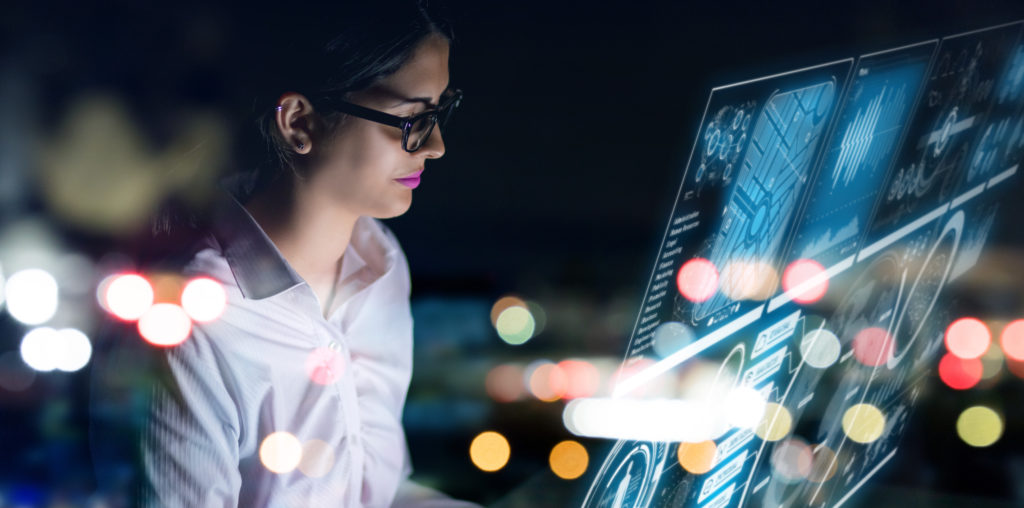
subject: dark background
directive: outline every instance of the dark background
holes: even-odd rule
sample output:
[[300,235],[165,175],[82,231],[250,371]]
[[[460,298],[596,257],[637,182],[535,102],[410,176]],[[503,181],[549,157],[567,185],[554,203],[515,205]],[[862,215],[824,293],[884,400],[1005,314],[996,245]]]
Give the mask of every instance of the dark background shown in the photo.
[[[443,5],[457,33],[451,83],[465,91],[465,99],[445,137],[448,154],[428,166],[410,212],[388,222],[403,244],[413,276],[418,362],[405,418],[418,479],[485,504],[504,497],[511,502],[541,493],[555,507],[586,489],[588,476],[569,482],[556,479],[546,467],[549,447],[570,435],[561,425],[561,403],[490,401],[482,387],[486,369],[501,362],[576,356],[621,358],[710,88],[1024,18],[1022,2],[878,2],[757,4],[720,2],[449,2]],[[168,4],[154,7],[116,1],[103,7],[25,2],[2,8],[0,31],[5,97],[27,97],[13,110],[1,111],[4,157],[0,172],[0,229],[30,215],[46,218],[68,247],[101,261],[107,251],[130,244],[138,231],[88,229],[55,213],[38,173],[37,158],[77,98],[99,91],[120,98],[154,151],[174,137],[180,111],[225,111],[232,105],[241,63],[234,52],[246,45],[246,6]],[[896,459],[857,500],[865,505],[1010,506],[1024,504],[1024,460],[1021,444],[1024,416],[1010,410],[1024,394],[1024,381],[1008,375],[988,388],[955,393],[934,382]],[[0,504],[50,505],[60,499],[75,505],[96,502],[84,438],[88,407],[87,368],[75,374],[40,376],[28,391],[0,391],[0,423],[6,454],[0,466]],[[1020,183],[1014,183],[985,261],[950,295],[960,311],[999,321],[1022,317],[1021,281]],[[520,348],[501,343],[486,318],[495,299],[510,292],[534,299],[547,311],[547,330]],[[1007,433],[994,447],[973,450],[959,441],[953,428],[957,413],[975,400],[999,399],[1007,407]],[[500,429],[512,444],[512,460],[502,471],[487,474],[475,469],[465,453],[472,436],[485,429]],[[23,330],[5,315],[0,318],[0,349],[14,352]],[[590,474],[599,467],[604,443],[583,440],[591,454]],[[302,37],[302,26],[280,27]],[[304,9],[301,5],[281,5],[270,9]]]

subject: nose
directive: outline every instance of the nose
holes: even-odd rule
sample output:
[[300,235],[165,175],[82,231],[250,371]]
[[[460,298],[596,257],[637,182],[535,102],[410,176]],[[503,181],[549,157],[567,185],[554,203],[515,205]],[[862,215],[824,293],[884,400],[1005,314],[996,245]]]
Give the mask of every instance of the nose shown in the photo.
[[426,158],[435,159],[442,157],[445,153],[445,146],[440,126],[436,124],[427,140],[420,149],[425,153]]

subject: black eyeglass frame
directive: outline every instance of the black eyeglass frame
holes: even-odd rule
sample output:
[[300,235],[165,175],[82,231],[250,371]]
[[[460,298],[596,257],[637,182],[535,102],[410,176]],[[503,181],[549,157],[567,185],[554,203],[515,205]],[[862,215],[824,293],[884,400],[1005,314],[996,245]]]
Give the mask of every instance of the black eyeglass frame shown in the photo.
[[[329,104],[339,111],[353,116],[381,124],[398,128],[402,130],[402,148],[409,153],[414,153],[424,146],[432,133],[434,127],[439,123],[444,126],[454,109],[458,107],[463,97],[462,91],[458,89],[452,89],[449,96],[442,100],[436,108],[408,117],[401,117],[339,99],[322,96],[321,101]],[[410,150],[408,146],[409,136],[413,125],[425,118],[430,118],[430,124],[419,145],[415,148]]]

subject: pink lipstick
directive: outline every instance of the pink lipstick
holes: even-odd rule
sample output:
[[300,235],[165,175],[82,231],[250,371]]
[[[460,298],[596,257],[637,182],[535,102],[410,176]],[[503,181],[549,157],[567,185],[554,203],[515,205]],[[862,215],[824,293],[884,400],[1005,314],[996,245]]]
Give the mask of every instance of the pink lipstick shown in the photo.
[[421,180],[420,176],[423,170],[419,170],[411,175],[410,176],[396,179],[394,180],[411,189],[414,189],[419,186]]

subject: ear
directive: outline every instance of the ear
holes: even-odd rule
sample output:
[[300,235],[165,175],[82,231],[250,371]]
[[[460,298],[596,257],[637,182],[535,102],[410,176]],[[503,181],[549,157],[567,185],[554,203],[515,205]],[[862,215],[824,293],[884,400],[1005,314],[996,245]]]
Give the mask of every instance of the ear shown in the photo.
[[304,155],[310,153],[312,149],[313,131],[315,125],[312,104],[304,95],[293,92],[287,92],[280,97],[277,103],[276,114],[276,125],[283,139],[290,144],[295,152]]

